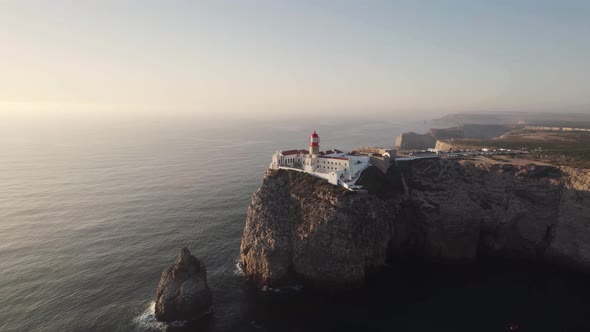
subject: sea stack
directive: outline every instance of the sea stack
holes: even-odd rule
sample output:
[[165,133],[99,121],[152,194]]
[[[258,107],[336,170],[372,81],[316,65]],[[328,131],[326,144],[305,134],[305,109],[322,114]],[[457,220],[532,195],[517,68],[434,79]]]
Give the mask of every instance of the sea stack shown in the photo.
[[204,263],[199,259],[192,255],[188,248],[183,247],[180,251],[175,263],[167,268],[163,271],[161,277],[156,293],[155,316],[158,321],[192,321],[200,319],[211,311],[212,297],[210,290],[207,284],[206,271]]

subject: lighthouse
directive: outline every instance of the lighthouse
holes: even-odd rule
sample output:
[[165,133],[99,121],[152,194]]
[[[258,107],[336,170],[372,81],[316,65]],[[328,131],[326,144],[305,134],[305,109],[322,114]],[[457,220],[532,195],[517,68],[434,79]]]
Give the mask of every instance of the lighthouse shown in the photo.
[[[327,180],[329,184],[337,185],[341,185],[350,190],[359,187],[354,184],[360,175],[370,164],[371,157],[365,155],[351,154],[347,154],[339,150],[333,149],[320,152],[320,138],[315,130],[309,137],[309,150],[279,150],[272,156],[272,160],[269,168],[274,170],[283,169],[294,171],[301,171],[313,176]],[[390,162],[388,158],[385,164],[388,166]]]
[[318,134],[317,134],[315,130],[311,135],[310,137],[309,152],[312,156],[318,156],[319,154],[319,145],[320,139]]

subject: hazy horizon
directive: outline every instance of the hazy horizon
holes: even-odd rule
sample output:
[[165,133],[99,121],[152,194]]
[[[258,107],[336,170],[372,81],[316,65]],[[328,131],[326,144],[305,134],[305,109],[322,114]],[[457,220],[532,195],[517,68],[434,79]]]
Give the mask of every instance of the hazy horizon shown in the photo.
[[216,1],[124,2],[6,1],[0,4],[0,38],[3,42],[0,65],[0,113],[33,117],[118,115],[125,116],[199,116],[205,118],[287,118],[320,115],[324,117],[396,116],[406,119],[424,120],[458,112],[521,111],[590,113],[589,57],[590,4],[583,1],[497,1],[493,2],[455,1],[394,2],[264,1],[255,3]]
[[[525,331],[590,331],[588,276],[574,269],[590,268],[590,97],[590,1],[508,0],[340,0],[0,0],[0,310],[0,332],[9,331],[162,331],[345,331],[507,331],[517,324]],[[182,247],[187,247],[204,264],[169,267]],[[310,138],[314,132],[320,136],[317,154]],[[174,322],[158,321],[160,309]],[[318,153],[336,148],[344,154]],[[311,149],[311,155],[287,151]],[[476,122],[488,126],[462,126]],[[534,128],[515,124],[553,127]]]

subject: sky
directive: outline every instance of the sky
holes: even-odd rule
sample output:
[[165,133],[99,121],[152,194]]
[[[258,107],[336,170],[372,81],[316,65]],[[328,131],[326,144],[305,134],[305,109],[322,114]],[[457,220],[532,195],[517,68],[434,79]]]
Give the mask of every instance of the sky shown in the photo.
[[15,1],[1,0],[0,5],[0,113],[50,114],[56,112],[91,114],[184,113],[206,115],[270,116],[295,114],[341,116],[372,114],[440,114],[470,111],[503,111],[590,112],[590,1],[482,1],[392,1],[123,1]]

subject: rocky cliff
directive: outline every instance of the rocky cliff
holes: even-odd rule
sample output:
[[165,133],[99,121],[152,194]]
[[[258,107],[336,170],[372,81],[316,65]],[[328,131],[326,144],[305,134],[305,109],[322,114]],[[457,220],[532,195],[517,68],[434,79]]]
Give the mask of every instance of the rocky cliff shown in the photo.
[[393,259],[413,257],[444,262],[472,260],[479,255],[495,255],[561,263],[590,270],[590,171],[547,166],[475,163],[457,160],[422,159],[392,166],[385,175],[375,169],[367,170],[361,180],[368,189],[368,193],[348,191],[302,173],[280,170],[267,173],[260,188],[254,194],[248,213],[241,246],[241,263],[246,276],[260,285],[275,285],[295,281],[335,284],[360,283],[369,269],[385,265]]
[[419,134],[412,132],[398,134],[396,138],[396,142],[395,147],[399,149],[425,149],[434,147],[436,142],[436,138],[430,132],[425,134]]
[[461,147],[457,144],[453,144],[452,141],[447,141],[437,140],[435,145],[435,149],[442,151],[456,151],[460,149]]
[[489,139],[500,136],[515,128],[515,126],[502,125],[466,124],[460,125],[462,126],[447,128],[432,128],[428,133],[422,134],[417,134],[413,132],[401,133],[396,138],[396,148],[403,149],[422,149],[433,148],[439,141],[444,140],[461,139],[465,138],[472,139]]

